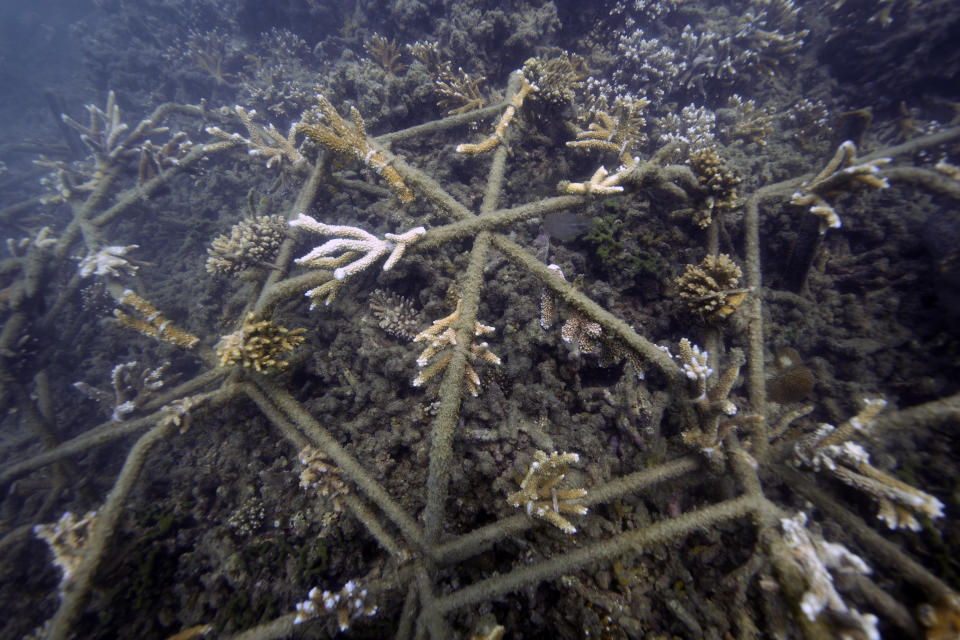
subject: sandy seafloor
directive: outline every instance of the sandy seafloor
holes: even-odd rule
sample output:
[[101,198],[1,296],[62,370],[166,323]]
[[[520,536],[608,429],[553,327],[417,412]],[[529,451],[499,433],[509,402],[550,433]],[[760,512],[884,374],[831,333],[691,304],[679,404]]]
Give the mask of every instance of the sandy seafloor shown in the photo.
[[[517,638],[742,638],[867,637],[851,616],[874,615],[882,638],[957,638],[960,607],[949,595],[960,586],[957,476],[960,368],[960,141],[948,134],[960,125],[960,5],[944,0],[554,2],[246,0],[6,0],[0,8],[0,226],[7,243],[0,266],[0,637],[138,638],[230,637],[252,628],[268,637],[413,637],[437,635]],[[602,164],[613,175],[624,162],[674,168],[625,185],[623,193],[595,191],[558,213],[513,220],[494,229],[542,264],[556,264],[580,292],[673,356],[673,368],[656,364],[558,298],[552,327],[541,327],[542,281],[494,245],[481,259],[477,320],[495,330],[473,340],[502,362],[467,355],[481,387],[455,409],[445,498],[434,546],[524,512],[507,503],[538,451],[578,453],[560,487],[594,488],[671,461],[690,459],[692,471],[567,516],[578,532],[515,517],[516,529],[455,562],[437,561],[349,476],[342,482],[353,503],[300,486],[302,466],[289,407],[272,416],[255,397],[287,398],[332,437],[415,528],[423,527],[443,415],[444,371],[414,387],[422,345],[409,339],[455,309],[480,235],[475,230],[407,253],[387,272],[378,264],[346,279],[333,302],[310,310],[303,286],[259,309],[257,319],[304,332],[281,370],[256,371],[218,358],[219,338],[237,330],[265,281],[309,273],[294,261],[323,239],[278,225],[286,248],[216,273],[206,266],[214,238],[253,216],[293,216],[319,154],[325,159],[306,213],[325,223],[360,227],[379,236],[456,220],[414,180],[412,203],[371,162],[372,152],[338,154],[296,129],[285,157],[248,153],[269,124],[284,143],[292,124],[321,122],[316,95],[320,92],[349,124],[354,107],[373,138],[474,107],[463,96],[496,106],[517,68],[537,87],[515,111],[496,150],[471,156],[454,148],[490,137],[506,106],[446,128],[380,144],[474,214],[555,197],[562,182],[586,183]],[[65,629],[48,624],[73,588],[33,526],[102,509],[132,446],[177,399],[218,389],[224,397],[204,401],[150,450],[104,533],[104,548]],[[877,518],[878,498],[800,460],[794,449],[822,424],[842,425],[860,411],[864,397],[887,401],[876,424],[853,435],[876,468],[943,505],[939,518],[916,509],[916,529],[892,529]],[[517,571],[733,499],[744,491],[737,455],[751,457],[766,500],[781,510],[766,529],[752,516],[687,527],[661,544],[633,545],[429,617],[430,600]],[[803,511],[813,538],[843,544],[874,570],[866,577],[821,572],[839,597],[805,628],[798,602],[816,586],[810,576],[788,585],[763,535],[783,536],[778,521]],[[290,615],[314,587],[336,593],[351,579],[366,587],[377,613],[352,617],[341,633],[333,611],[290,627]],[[681,339],[709,350],[710,390],[731,366],[762,354],[762,380],[749,363],[714,407],[697,398],[699,382],[673,378]],[[186,348],[136,333],[112,315],[122,290],[133,289],[199,344]],[[714,250],[743,271],[722,299],[686,293],[681,277]],[[844,162],[875,181],[838,177],[801,204],[790,201],[848,139],[856,152]],[[744,214],[750,197],[766,186],[759,210],[760,289],[749,286]],[[114,246],[120,262],[84,276],[83,259]],[[908,573],[863,532],[867,529],[923,568]],[[483,209],[494,156],[507,167],[497,199]],[[158,105],[169,104],[160,129],[127,138]],[[761,303],[762,353],[750,348],[750,312]],[[82,445],[48,463],[29,462],[77,438]],[[718,421],[729,439],[697,440],[694,433]],[[363,523],[358,507],[372,513],[396,548]],[[877,151],[893,149],[892,163],[863,168]],[[163,396],[200,375],[211,384]],[[238,118],[236,104],[253,115],[253,134]],[[92,429],[108,435],[94,446],[81,438]],[[824,499],[860,524],[834,517]],[[221,141],[202,159],[188,153]]]

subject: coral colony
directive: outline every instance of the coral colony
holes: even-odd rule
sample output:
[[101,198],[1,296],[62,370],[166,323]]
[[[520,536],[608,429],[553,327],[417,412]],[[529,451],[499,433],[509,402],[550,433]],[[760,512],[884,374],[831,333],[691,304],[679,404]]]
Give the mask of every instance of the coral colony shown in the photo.
[[[0,368],[3,579],[0,600],[16,637],[268,638],[346,636],[409,639],[557,637],[650,638],[960,638],[960,600],[955,562],[958,392],[955,290],[958,275],[960,115],[956,94],[897,104],[857,102],[821,59],[841,56],[872,79],[883,44],[932,20],[923,3],[739,0],[726,7],[672,0],[622,1],[590,9],[574,32],[554,3],[442,3],[429,21],[420,4],[393,3],[379,16],[300,1],[302,32],[273,28],[253,37],[244,2],[134,3],[98,1],[101,40],[81,42],[113,89],[80,120],[66,114],[49,129],[62,144],[31,142],[37,164],[0,163],[23,200],[2,202],[9,256],[0,264]],[[118,47],[147,24],[158,30],[129,57]],[[565,237],[551,238],[543,222],[551,213],[571,216]]]

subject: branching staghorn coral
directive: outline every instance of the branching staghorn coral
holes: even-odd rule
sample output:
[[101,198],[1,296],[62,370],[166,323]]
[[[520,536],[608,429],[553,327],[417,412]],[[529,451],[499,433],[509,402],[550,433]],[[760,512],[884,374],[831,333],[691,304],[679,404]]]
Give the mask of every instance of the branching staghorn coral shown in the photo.
[[307,215],[301,213],[289,223],[291,227],[303,228],[316,233],[338,237],[314,248],[306,254],[296,259],[297,263],[315,268],[333,268],[333,279],[321,286],[308,291],[304,294],[311,299],[311,309],[315,306],[316,300],[324,296],[326,305],[330,304],[347,279],[361,272],[384,256],[388,256],[383,266],[383,271],[389,271],[403,255],[409,245],[413,244],[426,230],[422,227],[416,227],[400,234],[386,234],[382,240],[360,228],[341,225],[330,225],[319,222]]
[[[459,322],[462,300],[458,300],[457,306],[453,313],[443,318],[434,321],[431,326],[412,337],[414,342],[426,342],[427,345],[418,358],[417,363],[422,369],[412,383],[416,387],[421,386],[447,368],[453,360],[457,343],[457,326]],[[500,365],[500,358],[490,351],[486,342],[471,343],[469,350],[469,360],[464,365],[464,382],[471,395],[477,396],[481,388],[480,378],[471,364],[478,361],[494,365]],[[473,336],[480,336],[493,333],[496,329],[474,320]]]
[[437,105],[447,110],[448,115],[462,114],[481,108],[487,103],[479,88],[482,78],[472,76],[459,67],[455,73],[447,62],[437,73],[435,81],[436,90],[440,97]]
[[825,611],[838,620],[837,629],[840,637],[862,637],[879,640],[877,628],[877,617],[871,614],[862,614],[848,606],[836,590],[830,572],[868,574],[872,571],[865,562],[842,545],[827,542],[821,538],[812,536],[805,526],[808,516],[802,511],[792,518],[785,518],[780,521],[784,532],[784,540],[803,571],[808,587],[799,606],[809,620],[814,621]]
[[134,275],[139,267],[126,258],[126,254],[133,250],[138,249],[140,245],[130,245],[124,246],[112,245],[101,248],[94,253],[88,253],[78,264],[79,272],[81,277],[98,276],[108,276],[116,278],[122,275]]
[[319,145],[328,148],[337,153],[351,156],[383,177],[394,191],[401,203],[410,203],[414,198],[414,194],[381,152],[371,146],[366,136],[366,130],[362,117],[356,108],[351,109],[352,125],[347,123],[324,95],[318,94],[315,112],[297,124],[296,130],[303,133]]
[[34,534],[48,544],[54,556],[54,564],[62,570],[60,589],[64,590],[73,577],[82,562],[85,549],[89,540],[90,531],[96,521],[96,511],[89,511],[82,518],[78,518],[67,510],[55,524],[43,524],[34,526]]
[[92,151],[99,170],[103,170],[124,154],[136,154],[140,151],[133,145],[145,141],[148,136],[165,133],[168,128],[156,126],[150,118],[144,120],[128,134],[129,126],[121,121],[120,111],[114,91],[109,91],[104,110],[92,104],[86,106],[90,118],[89,125],[83,125],[65,114],[61,117],[65,123],[80,133],[81,139]]
[[338,592],[322,591],[315,587],[308,593],[308,599],[296,605],[297,616],[293,624],[299,624],[324,613],[336,613],[338,626],[340,631],[346,631],[350,626],[350,622],[354,619],[361,616],[371,616],[377,613],[377,606],[368,600],[368,590],[360,586],[352,580],[346,583]]
[[646,134],[643,130],[647,123],[641,112],[650,104],[648,99],[629,96],[618,96],[608,110],[594,110],[591,114],[593,121],[589,123],[587,129],[578,132],[575,140],[565,143],[570,147],[580,149],[597,149],[615,153],[623,164],[632,164],[632,149],[646,141]]
[[135,361],[117,364],[111,372],[111,382],[112,392],[107,392],[82,381],[73,382],[73,386],[89,398],[98,402],[113,421],[120,422],[157,394],[168,381],[163,379],[164,370],[170,365],[169,361],[156,368],[142,367]]
[[554,452],[550,454],[537,450],[525,476],[521,482],[519,490],[509,495],[506,500],[512,506],[524,509],[529,516],[545,520],[567,534],[577,533],[576,527],[565,518],[563,514],[585,515],[588,509],[580,503],[589,493],[584,489],[558,489],[557,487],[564,479],[568,465],[581,461],[576,453],[562,453]]
[[[688,369],[707,401],[725,407],[732,384],[726,374],[715,380],[702,351],[688,347],[691,356],[681,364],[499,231],[548,212],[584,205],[586,198],[571,195],[549,197],[506,209],[499,207],[508,152],[504,145],[496,147],[478,216],[429,176],[395,156],[389,160],[407,185],[454,222],[429,227],[409,249],[411,253],[438,249],[454,241],[471,241],[466,267],[456,283],[463,296],[450,359],[442,374],[440,396],[428,439],[428,459],[422,516],[389,492],[389,479],[379,479],[348,445],[342,445],[280,381],[235,372],[236,378],[224,383],[225,371],[211,368],[142,408],[146,415],[124,424],[121,435],[146,431],[134,445],[101,512],[71,589],[48,626],[48,638],[68,638],[83,612],[98,567],[109,552],[110,537],[119,529],[120,514],[154,445],[162,441],[178,447],[173,421],[164,421],[161,407],[206,388],[220,388],[210,405],[249,399],[296,451],[308,444],[322,450],[356,489],[358,521],[389,554],[406,545],[415,550],[408,563],[377,579],[374,593],[393,598],[394,606],[380,608],[379,616],[397,615],[397,637],[455,638],[457,617],[497,599],[622,557],[636,549],[675,544],[678,539],[701,531],[757,531],[748,538],[757,555],[770,565],[780,589],[768,599],[778,615],[790,616],[790,607],[800,605],[809,586],[779,527],[785,513],[764,494],[765,473],[774,474],[852,532],[879,573],[890,570],[921,591],[928,602],[948,602],[954,595],[950,587],[867,526],[850,511],[810,486],[808,475],[786,467],[768,442],[766,425],[757,423],[748,435],[748,450],[731,430],[723,439],[729,474],[728,492],[657,520],[600,530],[590,527],[591,514],[615,501],[662,486],[691,486],[710,479],[699,454],[674,458],[594,484],[580,504],[588,509],[575,544],[557,547],[541,558],[507,557],[502,572],[456,576],[458,569],[494,547],[539,525],[524,514],[494,514],[489,523],[465,530],[451,528],[454,491],[451,468],[457,461],[454,445],[457,423],[470,415],[462,406],[466,367],[489,255],[493,247],[517,268],[534,277],[555,296],[641,356],[681,406],[691,399],[682,385]],[[314,272],[287,277],[292,240],[286,240],[280,254],[289,259],[248,296],[254,310],[303,299],[300,295],[331,274]],[[96,426],[87,437],[59,445],[46,453],[0,468],[0,482],[8,483],[16,477],[121,437]],[[762,296],[756,294],[746,301],[751,321],[747,368],[749,401],[757,411],[764,412]],[[787,180],[748,197],[745,218],[747,286],[760,292],[757,212],[763,199],[787,197],[796,184]],[[638,164],[617,193],[633,194],[652,185],[671,185],[677,198],[685,197],[684,181],[689,169]],[[300,612],[292,599],[286,613],[246,629],[245,637],[281,637],[290,634]],[[318,162],[288,214],[289,218],[313,205],[324,172]],[[806,637],[827,637],[841,630],[832,619],[792,616]],[[323,612],[342,620],[339,604],[319,589],[299,608],[311,616]],[[394,142],[462,125],[455,117],[409,132],[392,133]],[[956,400],[947,399],[923,410],[927,420],[957,415]],[[107,215],[109,205],[93,202],[84,219],[108,223],[126,209]],[[31,316],[22,308],[5,324],[4,333],[18,335]],[[63,240],[50,253],[66,256]],[[921,138],[910,150],[934,143]],[[77,243],[81,234],[72,230],[70,244]],[[216,363],[199,354],[209,368]],[[535,546],[543,539],[532,532]],[[8,347],[14,338],[0,338]]]
[[308,445],[299,453],[299,459],[304,468],[300,475],[300,487],[306,490],[314,491],[322,497],[330,499],[336,512],[342,510],[341,497],[351,492],[348,484],[343,480],[340,470],[333,466],[325,453]]
[[859,445],[851,442],[849,438],[858,433],[866,434],[875,422],[878,414],[887,405],[883,399],[864,399],[864,409],[838,428],[825,424],[821,425],[816,432],[799,443],[796,449],[796,455],[804,464],[832,475],[843,482],[872,496],[879,504],[877,517],[892,529],[903,528],[918,531],[922,528],[913,513],[917,513],[930,518],[942,517],[944,505],[940,500],[872,466],[869,461],[869,454]]
[[397,75],[405,69],[406,65],[399,62],[401,52],[395,40],[389,40],[380,34],[374,33],[370,37],[364,44],[364,48],[374,62],[388,75]]
[[527,96],[538,91],[538,87],[530,83],[525,76],[521,76],[521,85],[518,91],[511,97],[510,101],[496,125],[493,132],[489,137],[478,143],[463,143],[456,147],[456,152],[472,155],[488,152],[496,148],[503,140],[507,132],[507,128],[515,116],[517,111],[521,108]]
[[132,290],[126,289],[118,301],[119,305],[134,311],[138,315],[131,315],[119,307],[114,310],[114,316],[120,325],[161,341],[168,342],[187,349],[195,347],[200,341],[199,337],[182,330],[175,326],[151,303]]
[[825,195],[841,187],[860,184],[875,188],[887,188],[889,184],[886,178],[878,176],[880,167],[889,164],[892,159],[884,157],[876,158],[865,162],[858,160],[856,144],[848,140],[841,144],[832,158],[824,168],[811,179],[803,183],[790,200],[792,204],[809,207],[809,212],[821,218],[820,230],[823,234],[828,229],[836,229],[841,227],[841,219],[831,204],[825,199]]
[[220,86],[229,81],[235,79],[236,75],[227,71],[228,67],[236,63],[242,52],[241,44],[219,28],[203,32],[191,29],[184,41],[178,41],[165,52],[164,56],[170,63],[180,65],[187,61],[195,69],[205,74]]
[[727,100],[727,107],[732,113],[732,122],[723,128],[723,135],[728,141],[737,142],[755,143],[761,146],[767,145],[767,138],[771,135],[774,116],[772,107],[759,108],[753,99],[744,100],[739,94],[734,94]]
[[[237,133],[229,133],[216,126],[207,127],[205,131],[224,143],[246,145],[250,156],[266,159],[265,163],[268,168],[274,167],[281,168],[285,162],[295,167],[305,161],[296,141],[296,136],[298,132],[296,123],[291,126],[286,136],[279,132],[273,124],[264,127],[254,122],[255,110],[249,111],[238,105],[233,109],[247,130],[249,137],[245,138]],[[211,149],[216,148],[217,142],[205,147]]]

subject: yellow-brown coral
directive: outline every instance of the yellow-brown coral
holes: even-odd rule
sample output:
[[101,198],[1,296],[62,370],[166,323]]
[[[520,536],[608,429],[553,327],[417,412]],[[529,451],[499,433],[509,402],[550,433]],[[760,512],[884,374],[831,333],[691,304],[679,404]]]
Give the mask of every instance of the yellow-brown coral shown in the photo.
[[841,144],[827,165],[812,179],[802,184],[799,190],[794,193],[791,200],[792,204],[809,207],[809,211],[821,219],[820,232],[825,233],[827,229],[841,227],[841,219],[831,204],[825,199],[826,195],[834,192],[842,185],[864,185],[874,188],[888,188],[888,182],[885,178],[877,175],[881,166],[888,164],[891,158],[880,158],[862,163],[857,157],[857,147],[853,141],[847,140]]
[[278,357],[285,352],[291,352],[306,339],[302,336],[306,330],[302,328],[292,330],[277,326],[268,320],[254,321],[256,315],[249,313],[240,330],[222,337],[215,347],[221,366],[240,364],[246,368],[251,368],[260,373],[271,369],[278,370],[286,368],[290,363]]
[[61,586],[69,581],[83,562],[84,554],[92,530],[96,523],[97,515],[95,511],[88,512],[81,518],[77,518],[68,510],[61,517],[57,523],[51,524],[42,524],[34,526],[34,534],[48,544],[54,555],[54,564],[62,569]]
[[[338,113],[331,103],[322,95],[317,95],[317,107],[307,115],[304,120],[296,125],[296,131],[302,132],[316,143],[337,153],[352,156],[376,172],[387,181],[402,203],[410,203],[414,198],[414,193],[405,183],[398,172],[389,164],[383,153],[373,148],[366,137],[365,125],[359,112],[355,107],[351,108],[352,125],[346,122]],[[318,122],[308,122],[309,118],[315,118]]]
[[[707,189],[711,201],[712,209],[730,209],[735,206],[738,194],[738,189],[741,179],[736,174],[726,163],[720,155],[716,147],[692,150],[688,159],[689,164],[699,183]],[[697,221],[702,228],[708,226],[712,220],[710,215]]]
[[493,134],[484,140],[476,144],[470,143],[459,144],[456,148],[457,153],[464,153],[473,155],[490,151],[497,147],[504,138],[508,126],[528,95],[538,90],[537,86],[531,84],[526,78],[522,76],[520,89],[513,97],[495,127]]
[[401,55],[400,51],[395,40],[388,40],[380,34],[374,33],[371,37],[364,45],[365,50],[373,61],[388,75],[394,76],[406,69],[406,65],[398,61]]
[[251,220],[244,220],[234,225],[229,236],[222,234],[216,237],[208,251],[209,256],[206,262],[206,269],[208,273],[219,275],[237,275],[252,266],[269,263],[275,258],[280,245],[285,237],[288,225],[284,216],[274,215],[272,216],[259,216]]
[[574,534],[577,528],[561,514],[585,515],[588,509],[579,502],[587,495],[586,489],[556,489],[557,485],[564,479],[568,465],[579,462],[579,454],[553,452],[549,456],[543,451],[537,450],[525,476],[520,485],[520,489],[507,497],[508,503],[515,507],[523,507],[529,515],[549,522],[567,534]]
[[300,487],[304,489],[311,489],[316,490],[318,494],[331,500],[335,511],[342,511],[341,496],[350,493],[350,487],[343,479],[339,468],[335,466],[324,452],[309,445],[299,452],[300,461],[304,468],[300,475]]
[[523,74],[530,84],[539,87],[536,99],[559,105],[564,105],[572,103],[576,93],[582,86],[584,81],[590,75],[583,56],[563,51],[558,56],[547,59],[536,57],[526,60],[522,69]]
[[684,273],[674,281],[679,289],[679,296],[688,309],[703,316],[710,321],[723,320],[733,313],[745,299],[748,290],[739,287],[739,280],[742,276],[742,271],[727,254],[709,255],[701,261],[699,265],[686,265]]
[[[461,303],[458,299],[456,310],[451,314],[433,322],[431,326],[414,337],[413,342],[427,341],[428,345],[417,359],[417,364],[422,368],[420,373],[413,381],[413,386],[421,386],[448,366],[453,356],[453,349],[457,343],[455,325],[459,319]],[[479,360],[499,366],[501,359],[489,350],[486,342],[471,344],[468,353],[469,361],[465,364],[464,382],[472,395],[478,396],[481,386],[480,379],[470,362]],[[492,333],[495,328],[474,321],[474,335],[479,336]]]
[[587,128],[577,133],[576,139],[565,144],[571,148],[586,149],[596,149],[616,153],[623,164],[629,166],[634,163],[631,153],[632,148],[644,142],[646,137],[642,130],[647,124],[642,111],[651,103],[648,99],[629,96],[617,98],[610,110],[596,110]]
[[186,348],[192,348],[199,342],[199,338],[174,326],[156,307],[133,291],[128,289],[124,291],[119,303],[136,311],[142,317],[136,317],[129,315],[119,308],[114,310],[114,316],[122,326],[133,329],[147,336]]
[[215,126],[205,128],[207,132],[220,139],[222,143],[213,143],[205,147],[212,150],[216,149],[218,144],[245,144],[248,148],[249,155],[259,157],[266,158],[266,167],[281,167],[284,160],[293,166],[301,163],[305,160],[298,148],[295,138],[298,131],[296,125],[292,125],[285,136],[271,124],[266,128],[252,121],[257,112],[253,110],[248,111],[238,105],[233,109],[248,132],[249,138],[245,138],[237,133],[229,133]]
[[773,109],[769,107],[763,108],[758,108],[754,100],[745,100],[740,96],[735,94],[728,99],[727,108],[733,112],[734,116],[732,124],[726,128],[724,132],[727,138],[733,141],[742,141],[765,146],[767,137],[772,133]]
[[823,470],[846,484],[872,496],[878,503],[877,517],[892,529],[902,528],[918,531],[922,528],[915,513],[932,518],[942,517],[944,505],[939,499],[900,480],[870,464],[869,455],[864,448],[850,440],[852,436],[869,430],[886,404],[882,397],[863,400],[864,405],[860,412],[838,428],[828,424],[822,424],[814,433],[797,443],[794,452],[799,461],[817,470]]
[[919,607],[918,618],[925,628],[927,640],[954,640],[960,636],[960,596],[952,594],[937,604],[924,604]]
[[454,73],[450,64],[446,63],[440,69],[435,80],[436,90],[441,97],[437,105],[445,108],[450,115],[464,113],[481,108],[485,104],[485,100],[479,89],[479,84],[484,80],[480,77],[473,77],[460,67]]

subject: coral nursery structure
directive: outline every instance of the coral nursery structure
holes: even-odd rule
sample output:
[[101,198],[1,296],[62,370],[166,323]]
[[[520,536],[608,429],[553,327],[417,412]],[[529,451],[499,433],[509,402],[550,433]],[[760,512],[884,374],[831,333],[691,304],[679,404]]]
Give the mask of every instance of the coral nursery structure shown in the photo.
[[[9,238],[0,270],[0,488],[0,604],[9,638],[534,638],[951,638],[960,633],[957,494],[960,406],[958,174],[960,126],[949,61],[924,68],[944,82],[917,84],[909,107],[874,83],[839,85],[828,52],[858,55],[917,34],[933,14],[924,4],[731,0],[730,6],[673,1],[597,3],[325,3],[167,2],[114,0],[72,19],[73,35],[96,26],[101,38],[77,40],[94,87],[67,86],[102,107],[45,97],[61,114],[4,148],[0,218]],[[949,37],[934,28],[931,60]],[[954,8],[937,19],[960,25]]]

